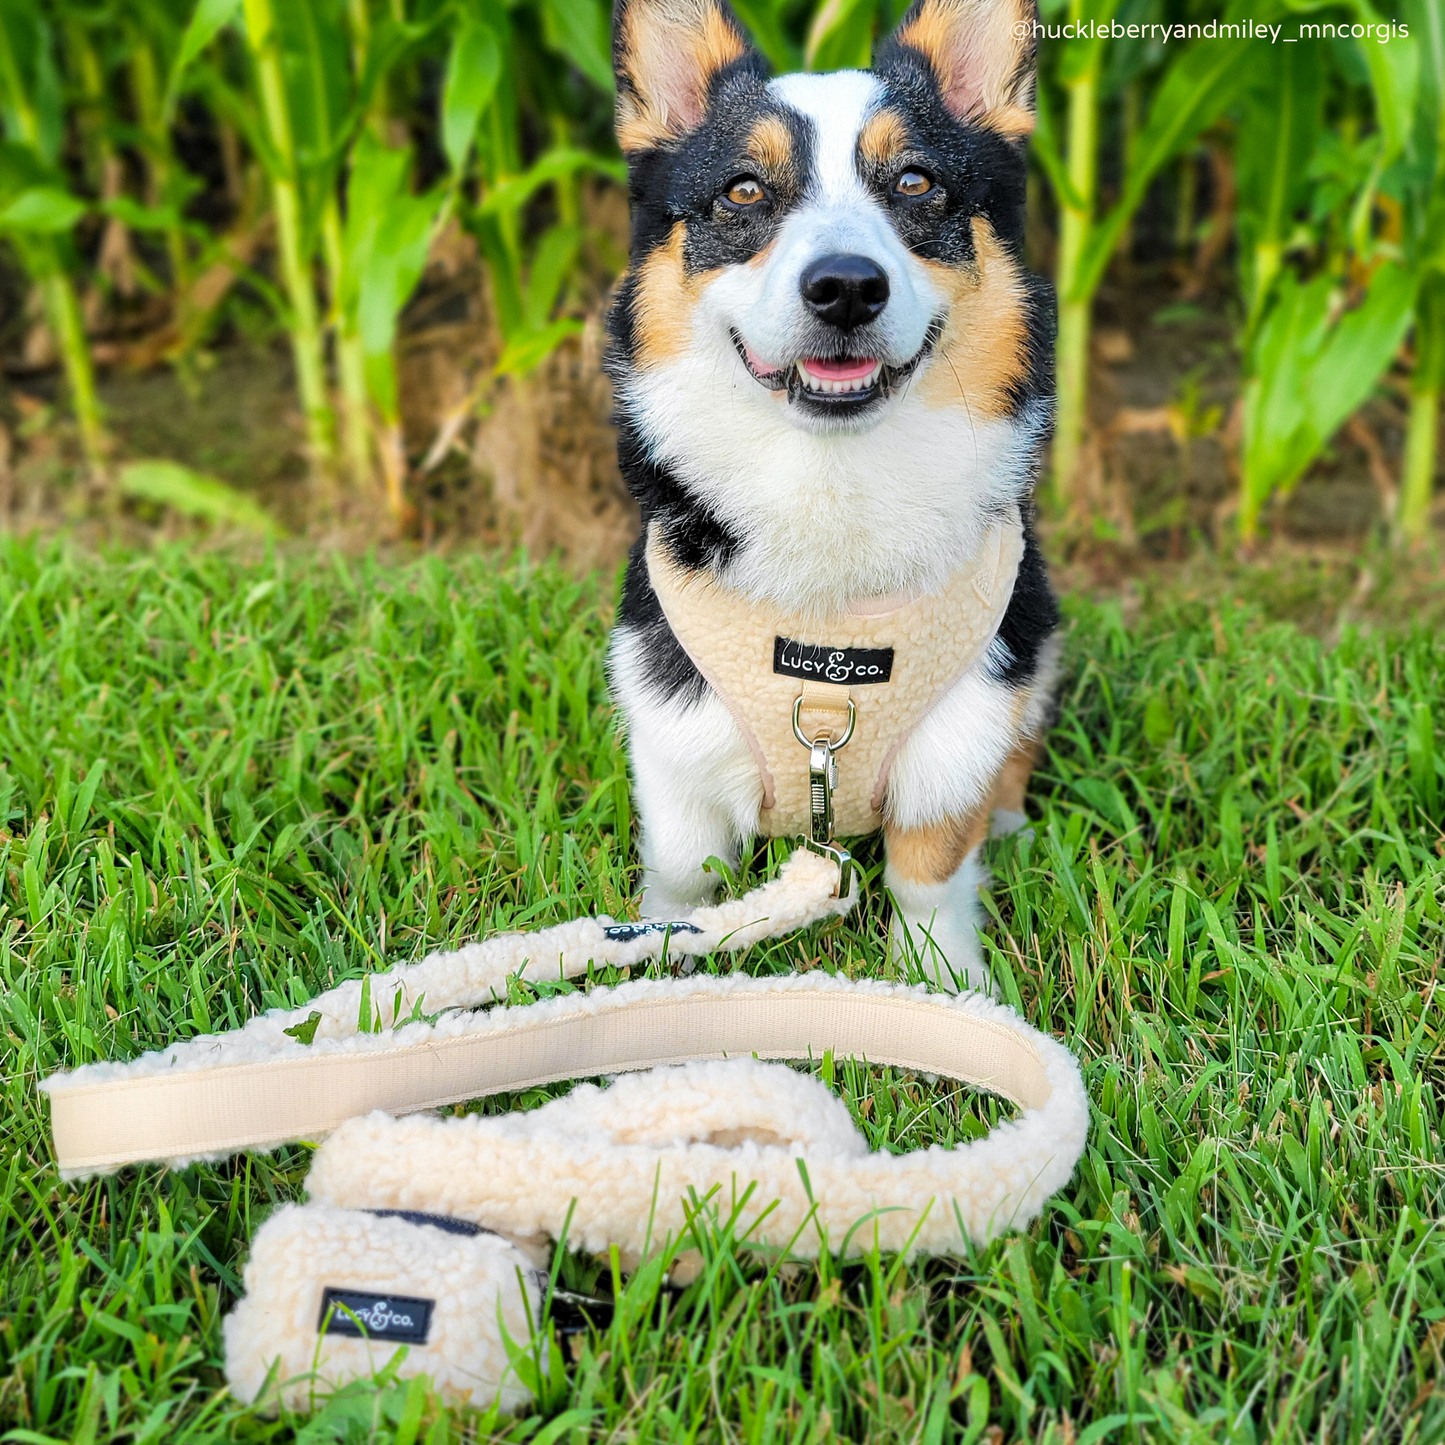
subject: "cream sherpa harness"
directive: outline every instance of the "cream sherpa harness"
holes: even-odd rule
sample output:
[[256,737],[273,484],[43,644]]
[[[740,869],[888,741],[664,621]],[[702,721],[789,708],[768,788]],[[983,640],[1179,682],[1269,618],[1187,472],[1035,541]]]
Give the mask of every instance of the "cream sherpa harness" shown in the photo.
[[[740,595],[703,572],[687,572],[673,561],[658,531],[650,531],[646,552],[649,579],[674,636],[735,718],[758,763],[763,791],[758,831],[770,837],[808,834],[811,844],[829,843],[834,833],[862,835],[879,829],[889,769],[900,747],[927,713],[986,649],[995,636],[1012,594],[1024,544],[1020,518],[1013,512],[990,529],[974,559],[956,571],[937,594],[867,599],[831,616],[805,617]],[[798,744],[810,750],[807,771],[797,766]],[[849,755],[841,779],[836,755],[846,747]]]
[[[495,1007],[513,978],[544,984],[606,967],[732,951],[849,910],[858,890],[843,885],[849,861],[825,834],[793,854],[772,883],[669,923],[620,924],[604,916],[501,937],[339,985],[298,1010],[271,1010],[230,1033],[199,1037],[124,1063],[97,1063],[47,1078],[57,1165],[70,1178],[144,1161],[175,1164],[318,1139],[304,1205],[283,1205],[258,1229],[244,1274],[245,1294],[224,1323],[227,1378],[239,1399],[305,1410],[318,1394],[391,1364],[400,1376],[427,1374],[449,1400],[517,1407],[529,1396],[512,1360],[529,1347],[552,1300],[542,1251],[549,1240],[598,1253],[616,1245],[626,1267],[659,1252],[685,1277],[696,1209],[725,1211],[748,1244],[808,1257],[823,1251],[945,1253],[1028,1223],[1070,1176],[1084,1146],[1089,1114],[1077,1063],[1064,1047],[980,993],[953,995],[814,972],[772,977],[693,975],[567,992],[527,1006]],[[817,1060],[829,1053],[951,1078],[1010,1100],[1020,1113],[979,1140],[900,1155],[871,1151],[841,1102],[819,1081],[770,1060]],[[588,1084],[532,1112],[440,1118],[436,1108],[556,1081],[623,1074],[604,1090]],[[754,726],[779,817],[800,797],[764,724]],[[855,702],[854,744],[866,738],[880,787],[891,744]],[[914,699],[935,695],[939,673],[895,661],[894,676]],[[878,640],[869,618],[824,640],[846,654]],[[943,610],[923,602],[896,610],[918,621],[920,638]],[[989,572],[977,594],[1000,608],[998,578],[1018,560]],[[844,820],[873,805],[865,791],[845,795]]]

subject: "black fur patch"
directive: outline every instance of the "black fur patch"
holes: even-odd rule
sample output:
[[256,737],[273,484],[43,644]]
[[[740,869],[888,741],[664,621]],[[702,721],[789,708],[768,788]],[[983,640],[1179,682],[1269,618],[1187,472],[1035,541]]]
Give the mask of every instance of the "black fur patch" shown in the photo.
[[[787,210],[800,199],[811,162],[809,129],[802,118],[768,95],[766,67],[760,57],[750,53],[722,70],[711,81],[707,122],[675,144],[629,155],[629,194],[632,212],[631,265],[633,270],[658,246],[666,243],[679,220],[686,225],[684,264],[692,274],[748,261],[769,243]],[[792,142],[787,164],[764,168],[749,152],[748,142],[757,124],[766,118],[775,118],[788,130]],[[745,209],[730,208],[723,199],[730,182],[743,175],[753,175],[763,183],[766,199]]]
[[1031,514],[1026,510],[1024,517],[1024,547],[1012,596],[996,635],[1008,650],[1007,662],[999,656],[999,649],[991,647],[985,655],[990,673],[998,681],[1014,688],[1022,688],[1037,674],[1039,653],[1059,624],[1060,616],[1057,600],[1048,580],[1046,565],[1036,537]]
[[[958,123],[948,112],[929,64],[918,51],[889,40],[875,62],[874,73],[883,83],[886,105],[905,119],[912,144],[898,165],[872,172],[860,164],[862,176],[891,206],[900,235],[918,255],[949,264],[965,263],[972,258],[971,217],[983,216],[1004,245],[1021,257],[1027,172],[1025,152],[1001,134],[981,126]],[[945,196],[897,197],[891,193],[898,171],[920,167],[933,177]]]
[[[1046,404],[1051,420],[1055,393],[1055,341],[1057,314],[1055,291],[1049,280],[1023,269],[1025,292],[1026,355],[1023,373],[1010,389],[1008,400],[1016,415],[1030,404]],[[1051,428],[1040,440],[1040,452],[1050,433]]]
[[680,700],[688,706],[700,702],[707,692],[706,682],[669,627],[649,578],[646,557],[647,531],[645,527],[629,554],[617,624],[629,628],[639,639],[642,670],[649,688],[662,701]]

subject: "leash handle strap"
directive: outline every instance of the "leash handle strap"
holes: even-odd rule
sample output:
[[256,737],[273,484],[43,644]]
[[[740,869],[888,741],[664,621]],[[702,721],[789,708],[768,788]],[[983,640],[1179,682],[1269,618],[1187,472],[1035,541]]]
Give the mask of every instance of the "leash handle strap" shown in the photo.
[[[572,1078],[601,1076],[696,1060],[754,1056],[769,1059],[821,1058],[824,1052],[955,1078],[1032,1110],[1046,1107],[1053,1094],[1037,1044],[1050,1043],[1015,1016],[978,996],[955,997],[890,985],[798,974],[774,979],[739,976],[639,982],[455,1019],[450,1030],[411,1025],[397,1036],[357,1035],[349,1048],[312,1054],[302,1045],[262,1060],[52,1090],[52,1121],[58,1166],[69,1175],[144,1161],[185,1161],[321,1138],[348,1120],[376,1109],[403,1114]],[[982,1007],[1005,1018],[980,1016]]]
[[[71,1178],[141,1162],[184,1162],[319,1138],[372,1111],[405,1114],[541,1084],[724,1058],[805,1059],[832,1053],[949,1077],[1004,1096],[1025,1110],[1019,1125],[1046,1141],[1042,1156],[1073,1166],[1086,1129],[1087,1106],[1077,1065],[1069,1051],[990,999],[812,973],[769,978],[734,976],[639,981],[519,1007],[470,1010],[504,995],[508,977],[575,977],[595,962],[630,963],[672,949],[682,954],[734,948],[849,909],[854,897],[833,897],[839,874],[835,861],[800,848],[764,888],[651,931],[592,918],[527,935],[511,935],[369,976],[366,1004],[390,1015],[391,1026],[361,1032],[362,980],[351,980],[298,1010],[273,1011],[228,1034],[204,1036],[123,1064],[100,1063],[46,1079],[57,1164]],[[413,1010],[444,1009],[437,1019],[407,1022]]]

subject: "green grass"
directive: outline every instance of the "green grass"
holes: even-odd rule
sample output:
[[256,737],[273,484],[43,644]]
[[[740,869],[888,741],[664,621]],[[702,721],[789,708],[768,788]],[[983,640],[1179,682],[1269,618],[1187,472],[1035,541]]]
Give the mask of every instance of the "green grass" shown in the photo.
[[[610,1328],[570,1343],[533,1415],[513,1421],[441,1411],[424,1390],[385,1383],[349,1392],[311,1422],[268,1422],[231,1404],[220,1383],[219,1331],[255,1224],[304,1184],[305,1149],[172,1173],[145,1168],[70,1187],[54,1175],[36,1079],[52,1070],[238,1024],[258,1007],[299,1003],[343,976],[495,930],[626,908],[633,881],[632,822],[600,666],[613,585],[474,559],[383,567],[299,554],[255,564],[180,549],[102,559],[0,539],[0,998],[6,1126],[0,1148],[0,1439],[96,1441],[536,1439],[1050,1441],[1420,1441],[1444,1438],[1445,1262],[1440,1125],[1445,773],[1435,749],[1445,645],[1434,633],[1344,637],[1333,649],[1248,607],[1148,598],[1132,631],[1109,604],[1072,606],[1063,711],[1032,793],[1033,836],[994,847],[994,959],[1007,997],[1079,1052],[1097,1113],[1081,1171],[1032,1230],[965,1258],[781,1265],[746,1250],[720,1218],[698,1225],[709,1267],[680,1295],[647,1269],[626,1285]],[[845,1067],[835,1081],[878,1147],[900,1148],[976,1134],[996,1110],[943,1084]],[[886,924],[876,850],[864,849],[873,887],[858,916],[745,955],[752,972],[806,964],[880,975]],[[570,1260],[568,1281],[611,1288],[608,1264]]]

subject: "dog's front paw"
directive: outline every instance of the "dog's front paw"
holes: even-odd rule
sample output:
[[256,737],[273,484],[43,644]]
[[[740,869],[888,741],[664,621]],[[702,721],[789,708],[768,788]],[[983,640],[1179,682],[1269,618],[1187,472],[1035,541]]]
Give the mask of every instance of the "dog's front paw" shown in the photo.
[[893,877],[887,880],[894,906],[890,932],[890,957],[909,977],[951,993],[972,990],[994,995],[993,978],[985,960],[978,926],[981,912],[977,891],[984,875],[972,857],[966,859],[954,876],[943,883],[924,884]]
[[976,991],[996,997],[991,971],[985,961],[977,929],[969,919],[959,926],[957,921],[937,914],[927,918],[908,918],[895,907],[889,938],[891,960],[904,971],[910,981],[920,981],[949,993]]

